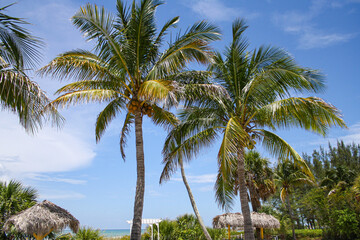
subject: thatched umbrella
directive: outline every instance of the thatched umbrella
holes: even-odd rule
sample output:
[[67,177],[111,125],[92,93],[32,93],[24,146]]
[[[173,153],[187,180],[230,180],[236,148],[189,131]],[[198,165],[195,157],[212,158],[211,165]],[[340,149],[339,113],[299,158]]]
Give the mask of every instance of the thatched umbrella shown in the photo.
[[12,225],[16,230],[25,234],[32,235],[38,240],[45,238],[49,233],[53,231],[62,230],[66,227],[69,226],[72,231],[77,232],[79,228],[79,221],[74,217],[66,210],[56,205],[49,201],[45,200],[42,202],[37,204],[32,207],[25,210],[11,217],[5,222],[4,229],[6,231],[10,231]]
[[[230,238],[230,227],[236,228],[245,226],[244,225],[244,221],[243,216],[241,213],[228,213],[220,215],[219,215],[213,218],[213,227],[216,228],[224,228],[228,227],[229,233],[229,240]],[[261,228],[261,232],[263,232],[262,228],[280,228],[280,223],[276,218],[271,215],[270,215],[263,213],[252,212],[251,215],[252,222],[254,227],[259,228]]]

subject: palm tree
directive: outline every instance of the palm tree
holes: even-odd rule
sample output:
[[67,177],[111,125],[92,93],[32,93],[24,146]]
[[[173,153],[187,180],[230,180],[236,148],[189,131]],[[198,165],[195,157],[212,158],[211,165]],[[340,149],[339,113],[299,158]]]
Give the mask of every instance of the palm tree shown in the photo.
[[290,196],[294,187],[299,186],[306,184],[314,184],[314,182],[299,168],[292,163],[286,160],[280,161],[279,162],[276,168],[274,178],[276,186],[280,189],[280,197],[283,203],[286,204],[292,224],[292,229],[293,239],[296,240],[295,230],[294,225],[294,218],[292,212],[290,201]]
[[61,123],[62,119],[54,107],[50,104],[50,100],[45,93],[35,82],[31,81],[25,72],[27,69],[35,66],[39,59],[39,50],[42,45],[41,41],[21,26],[29,23],[20,18],[12,17],[3,12],[13,4],[0,8],[0,106],[4,109],[14,112],[18,115],[20,123],[28,132],[32,133],[42,126],[44,121],[51,117],[53,124],[57,125]]
[[[21,182],[12,180],[8,183],[4,182],[0,182],[0,225],[1,230],[6,220],[11,216],[36,204],[37,192],[34,188],[28,187],[24,187]],[[1,239],[7,239],[3,231],[1,231]]]
[[[49,74],[58,79],[74,77],[75,81],[59,89],[56,93],[61,94],[53,103],[63,106],[91,101],[108,103],[98,116],[96,123],[96,140],[99,141],[111,120],[121,113],[125,113],[125,120],[121,131],[120,146],[122,156],[125,160],[124,147],[126,143],[126,138],[130,131],[130,125],[135,124],[137,173],[136,191],[131,239],[140,239],[141,233],[141,223],[143,208],[145,180],[145,174],[142,122],[145,115],[151,118],[156,125],[171,126],[176,122],[176,117],[165,109],[176,104],[187,91],[186,83],[202,76],[201,72],[187,71],[186,66],[188,62],[195,61],[199,63],[207,63],[212,52],[209,46],[210,42],[219,39],[220,34],[218,28],[203,21],[194,24],[182,34],[178,34],[173,42],[164,50],[164,39],[170,28],[174,27],[179,20],[179,17],[172,18],[157,32],[155,20],[155,10],[163,2],[156,0],[143,0],[138,5],[134,0],[131,6],[126,6],[121,0],[117,0],[117,13],[116,17],[109,13],[103,8],[88,4],[80,9],[72,18],[73,23],[88,39],[98,41],[93,52],[82,50],[70,51],[60,55],[40,70],[40,74]],[[164,108],[159,107],[162,103]],[[203,88],[199,85],[199,89]]]
[[[255,141],[262,142],[264,148],[274,155],[281,158],[288,157],[306,173],[311,176],[311,172],[299,154],[284,140],[272,132],[279,128],[300,127],[313,132],[325,135],[329,127],[334,126],[346,127],[337,108],[316,97],[294,97],[293,94],[308,92],[312,93],[320,91],[324,85],[318,72],[298,66],[292,57],[283,49],[263,46],[250,52],[247,50],[248,44],[242,33],[248,28],[243,20],[236,20],[233,24],[233,40],[224,52],[224,59],[221,53],[216,53],[210,70],[214,72],[214,83],[226,89],[226,94],[199,98],[196,105],[186,107],[180,114],[180,118],[183,122],[167,136],[166,143],[169,148],[164,150],[175,158],[181,155],[188,159],[199,152],[200,148],[210,144],[216,139],[221,137],[222,141],[218,155],[219,175],[225,180],[231,177],[233,168],[237,166],[237,173],[240,192],[241,209],[244,216],[245,239],[250,240],[254,239],[252,224],[248,202],[245,174],[244,160],[245,148],[251,149],[256,145]],[[218,202],[228,202],[232,199],[233,187],[229,187],[221,194],[216,195]],[[175,144],[179,137],[182,143],[175,151],[170,148],[172,140]]]
[[[188,193],[189,198],[194,212],[196,216],[204,234],[207,240],[211,240],[211,237],[207,230],[205,225],[198,210],[196,203],[189,184],[188,183],[185,173],[183,162],[183,157],[180,155],[177,156],[177,159],[171,158],[171,154],[166,155],[166,150],[165,150],[164,155],[164,159],[163,162],[165,165],[160,178],[160,184],[161,184],[165,181],[169,180],[172,174],[176,172],[176,171],[179,165],[180,166],[181,174],[184,184]],[[177,145],[181,145],[181,142],[178,142],[176,146],[174,142],[170,143],[173,145],[170,147],[174,150],[179,146]],[[165,145],[165,149],[168,148]]]

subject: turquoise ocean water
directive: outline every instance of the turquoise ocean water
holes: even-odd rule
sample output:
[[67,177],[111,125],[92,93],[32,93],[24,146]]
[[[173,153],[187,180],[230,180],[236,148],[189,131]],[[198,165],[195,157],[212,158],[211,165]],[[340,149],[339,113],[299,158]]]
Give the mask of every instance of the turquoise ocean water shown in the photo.
[[130,235],[130,229],[108,229],[104,230],[100,230],[102,235],[106,237],[118,237],[128,235]]
[[[130,235],[130,229],[103,229],[105,230],[100,230],[101,234],[105,237],[110,238],[115,237],[119,237],[127,235]],[[63,233],[67,233],[72,232],[69,230],[64,230]],[[143,229],[142,232],[143,234],[145,231],[145,229]]]

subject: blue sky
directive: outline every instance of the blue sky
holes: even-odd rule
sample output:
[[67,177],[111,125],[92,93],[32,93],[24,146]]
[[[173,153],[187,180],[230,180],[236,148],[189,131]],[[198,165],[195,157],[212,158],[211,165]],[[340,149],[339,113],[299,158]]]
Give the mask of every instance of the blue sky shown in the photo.
[[[158,27],[174,16],[180,16],[179,27],[172,32],[183,30],[196,21],[205,19],[218,25],[223,31],[223,40],[212,44],[219,51],[231,40],[231,23],[236,17],[246,18],[250,28],[245,32],[252,49],[264,44],[269,44],[283,48],[290,52],[301,65],[321,70],[326,77],[327,88],[325,92],[318,95],[339,108],[349,128],[345,129],[332,128],[326,138],[297,129],[285,130],[279,132],[298,152],[310,152],[314,149],[342,139],[348,143],[353,142],[360,143],[360,80],[360,69],[358,57],[360,53],[360,0],[305,0],[301,1],[271,0],[248,1],[242,0],[184,0],[180,1],[168,0],[166,4],[159,7],[157,13]],[[128,228],[126,221],[132,219],[136,174],[134,139],[133,132],[128,140],[126,163],[121,160],[119,149],[119,131],[123,120],[122,116],[114,120],[99,144],[95,143],[94,125],[96,116],[103,106],[94,104],[88,104],[61,110],[67,122],[61,131],[47,126],[34,136],[27,135],[19,125],[16,117],[12,113],[0,111],[0,179],[7,180],[15,178],[39,190],[40,199],[47,199],[69,210],[84,225],[103,229]],[[86,42],[70,22],[70,18],[80,7],[89,1],[79,0],[18,0],[18,4],[8,10],[8,15],[26,18],[32,25],[28,26],[34,34],[44,39],[46,46],[43,50],[43,61],[39,67],[45,64],[57,55],[65,51],[79,48],[92,49],[92,42]],[[145,119],[144,130],[146,173],[146,188],[143,218],[173,218],[184,213],[192,213],[192,209],[179,174],[175,174],[170,181],[160,186],[158,182],[162,167],[161,149],[166,135],[163,129],[154,126]],[[219,143],[215,143],[212,147],[201,152],[185,169],[200,211],[206,224],[210,226],[212,218],[222,212],[215,203],[213,188],[217,165],[216,158]],[[30,74],[50,96],[64,83],[46,77],[41,79]],[[94,0],[89,2],[104,6],[115,14],[115,0],[98,1]],[[236,204],[233,211],[240,211],[240,205]],[[8,0],[2,0],[2,5],[13,2]]]

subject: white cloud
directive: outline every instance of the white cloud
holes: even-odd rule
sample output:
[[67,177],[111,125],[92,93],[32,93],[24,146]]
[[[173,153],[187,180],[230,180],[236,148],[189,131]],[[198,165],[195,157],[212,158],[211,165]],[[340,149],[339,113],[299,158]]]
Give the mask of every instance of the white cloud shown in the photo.
[[257,13],[243,10],[237,8],[233,8],[225,6],[224,2],[217,0],[195,0],[197,1],[192,1],[190,6],[193,11],[208,19],[216,21],[232,21],[234,18],[241,17],[245,16],[247,19],[251,19],[257,17],[258,15]]
[[[65,172],[82,168],[88,166],[91,162],[95,155],[93,147],[80,137],[76,135],[75,131],[66,128],[61,131],[51,128],[45,128],[41,130],[34,136],[29,136],[19,124],[16,116],[5,112],[0,112],[0,173],[3,179],[16,177],[17,178],[23,178],[32,174],[46,173]],[[71,183],[77,183],[71,179],[51,178],[48,179],[52,181],[59,181]]]
[[[193,183],[215,183],[217,174],[205,174],[203,175],[194,176],[188,175],[186,177],[188,181],[188,182]],[[177,181],[182,181],[182,178],[172,178],[172,180]]]
[[318,16],[325,10],[329,7],[333,7],[331,3],[327,1],[321,0],[313,0],[312,4],[309,8],[308,12],[290,11],[288,12],[275,14],[273,18],[276,24],[278,24],[284,31],[298,36],[298,46],[303,49],[322,48],[326,47],[340,43],[346,42],[355,36],[355,34],[349,33],[328,33],[318,27],[314,23],[314,19]]

